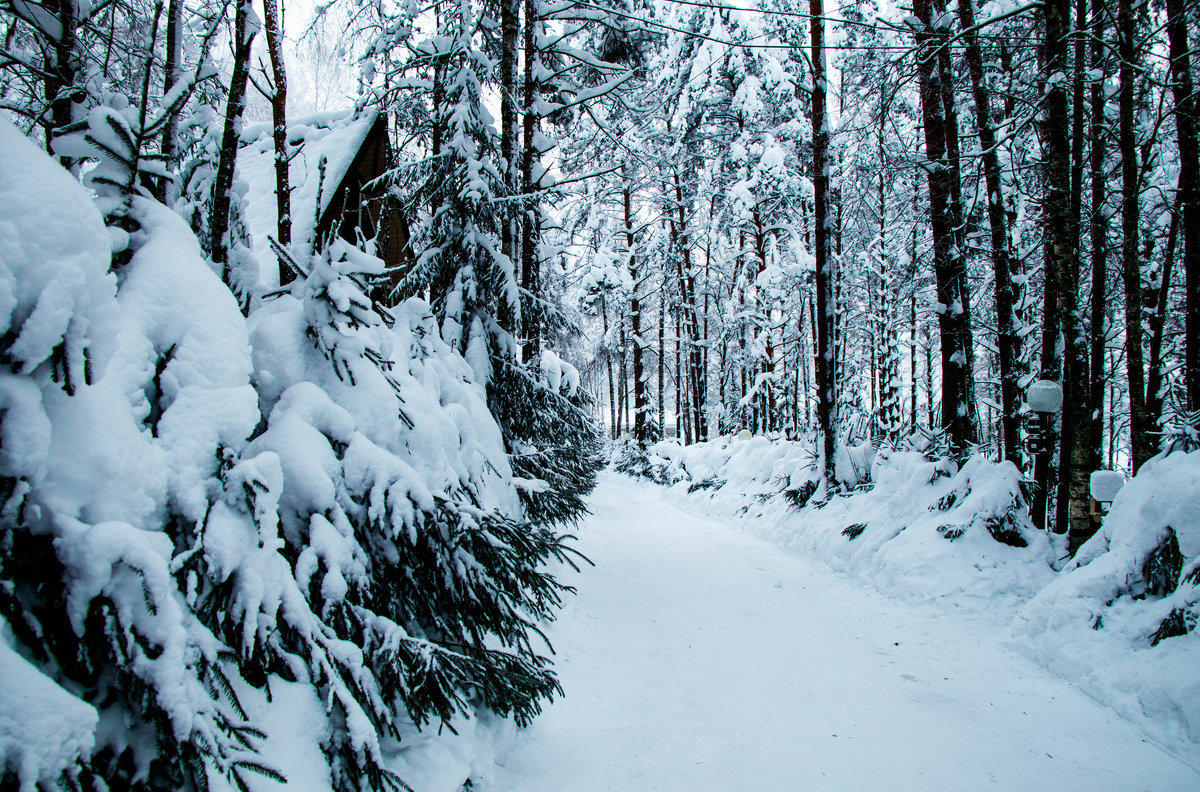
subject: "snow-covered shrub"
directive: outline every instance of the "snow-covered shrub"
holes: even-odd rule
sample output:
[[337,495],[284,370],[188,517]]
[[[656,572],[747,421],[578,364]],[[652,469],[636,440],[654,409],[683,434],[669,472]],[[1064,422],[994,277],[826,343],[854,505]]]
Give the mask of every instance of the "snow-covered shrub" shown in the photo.
[[119,287],[109,271],[111,240],[99,213],[79,183],[7,124],[0,124],[0,167],[7,175],[0,189],[0,246],[8,332],[3,335],[0,381],[0,498],[0,613],[7,622],[5,640],[21,658],[7,662],[27,677],[26,662],[46,679],[29,685],[28,709],[55,708],[62,716],[33,718],[15,750],[6,727],[0,769],[28,787],[38,780],[126,787],[136,782],[153,787],[203,788],[224,778],[236,784],[248,773],[272,773],[254,757],[255,730],[247,724],[230,689],[228,651],[193,611],[175,563],[195,540],[224,460],[237,454],[258,420],[245,327],[230,296],[208,270],[183,222],[161,206],[136,198],[129,207],[135,233]]
[[[442,342],[427,304],[412,299],[389,313],[371,303],[368,284],[383,264],[342,242],[307,264],[307,276],[245,319],[181,216],[145,197],[130,197],[128,239],[111,238],[91,199],[75,179],[6,124],[0,127],[0,317],[0,672],[0,784],[167,789],[246,789],[251,777],[281,781],[299,765],[336,790],[403,788],[403,749],[417,727],[489,710],[526,723],[559,685],[532,640],[558,603],[564,588],[542,570],[547,559],[569,560],[560,535],[528,520],[499,428],[468,362]],[[113,242],[128,251],[118,279],[109,272]],[[19,696],[7,688],[11,680],[28,680]]]
[[[684,506],[746,517],[747,528],[785,547],[803,550],[839,568],[868,579],[884,591],[921,599],[951,597],[1015,605],[1032,596],[1052,578],[1054,560],[1061,554],[1047,535],[1036,530],[1030,522],[1020,472],[1009,463],[993,463],[978,455],[959,468],[953,462],[922,451],[875,452],[866,446],[839,453],[838,476],[846,486],[858,476],[874,486],[851,489],[819,503],[810,500],[816,492],[815,453],[809,444],[756,437],[722,439],[685,446],[666,441],[649,448],[646,469],[668,468],[679,473],[674,489]],[[862,471],[869,460],[869,477]]]
[[1022,609],[1014,623],[1014,633],[1028,652],[1062,675],[1080,682],[1091,694],[1170,738],[1200,742],[1200,636],[1195,630],[1200,609],[1200,451],[1178,452],[1151,458],[1118,493],[1100,530],[1086,543],[1058,577]]
[[635,477],[648,479],[660,485],[673,484],[687,477],[687,473],[676,463],[667,457],[652,452],[631,438],[627,436],[610,442],[608,451],[609,465],[618,472]]
[[[265,431],[246,450],[254,472],[264,470],[248,499],[230,506],[240,516],[265,514],[270,542],[279,544],[288,568],[234,583],[234,611],[273,606],[257,618],[269,628],[277,620],[288,629],[262,630],[251,641],[267,672],[285,673],[298,655],[348,728],[327,740],[336,788],[350,789],[364,771],[371,777],[385,773],[381,742],[396,734],[397,703],[417,725],[486,707],[524,723],[538,711],[541,699],[558,692],[557,682],[530,642],[529,631],[558,604],[562,587],[538,568],[550,558],[567,559],[559,536],[527,521],[514,487],[501,436],[470,367],[441,340],[428,306],[414,298],[385,315],[368,298],[370,276],[382,271],[382,263],[342,242],[315,259],[307,278],[252,316],[256,382],[270,417]],[[261,599],[261,579],[281,581],[282,589]]]

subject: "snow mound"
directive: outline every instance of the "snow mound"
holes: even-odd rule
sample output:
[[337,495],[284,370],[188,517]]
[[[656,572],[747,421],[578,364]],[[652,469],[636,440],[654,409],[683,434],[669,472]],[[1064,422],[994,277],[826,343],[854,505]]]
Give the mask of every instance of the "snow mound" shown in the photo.
[[869,446],[842,448],[836,469],[840,480],[863,483],[819,506],[809,501],[815,491],[814,449],[805,444],[757,437],[737,440],[727,438],[683,447],[668,440],[655,445],[633,471],[670,485],[683,505],[745,518],[745,528],[784,547],[819,558],[835,568],[867,580],[886,593],[908,599],[944,599],[985,610],[1000,606],[1015,607],[1041,589],[1053,576],[1052,562],[1060,554],[1029,520],[1019,471],[1009,463],[993,463],[978,455],[959,468],[947,460],[931,461],[918,452],[877,453]]
[[1200,741],[1200,635],[1194,630],[1200,611],[1200,451],[1155,457],[1119,490],[1102,527],[1053,581],[1019,612],[1012,630],[1022,649],[1064,677],[1077,681],[1088,693],[1139,723],[1168,744]]
[[0,118],[0,215],[0,336],[15,336],[4,352],[21,374],[29,374],[41,366],[54,366],[56,377],[73,389],[100,377],[114,348],[116,315],[116,278],[109,272],[110,238],[96,206],[71,175],[56,164],[8,122]]

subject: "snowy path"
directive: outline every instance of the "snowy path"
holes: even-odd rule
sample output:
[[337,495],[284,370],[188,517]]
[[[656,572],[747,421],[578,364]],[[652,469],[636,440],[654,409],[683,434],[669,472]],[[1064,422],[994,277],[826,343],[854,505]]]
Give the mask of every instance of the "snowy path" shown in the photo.
[[579,528],[580,547],[597,565],[571,580],[580,590],[551,632],[567,697],[554,703],[517,741],[489,788],[511,792],[696,790],[774,792],[977,790],[1200,790],[1200,772],[1145,740],[1136,728],[1002,645],[1005,632],[983,618],[891,601],[800,557],[789,555],[720,523],[689,516],[663,501],[658,489],[606,475],[592,499],[593,517]]

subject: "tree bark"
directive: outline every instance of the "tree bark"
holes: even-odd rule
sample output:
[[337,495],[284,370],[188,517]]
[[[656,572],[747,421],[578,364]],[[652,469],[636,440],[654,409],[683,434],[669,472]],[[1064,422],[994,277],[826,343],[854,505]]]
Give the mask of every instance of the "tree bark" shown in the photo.
[[813,70],[812,114],[815,234],[816,336],[815,376],[817,391],[817,424],[821,439],[822,459],[821,474],[827,496],[839,489],[835,471],[836,455],[835,417],[837,411],[833,340],[833,294],[830,267],[832,263],[829,206],[829,166],[828,157],[829,127],[826,115],[826,83],[822,0],[810,0],[811,59]]
[[[265,21],[264,30],[272,68],[274,91],[271,97],[276,201],[277,209],[277,242],[286,249],[291,243],[289,159],[287,141],[287,114],[286,110],[287,88],[286,72],[282,49],[283,28],[279,0],[263,0]],[[294,277],[293,271],[280,260],[278,264],[278,278],[280,286],[290,283]]]
[[[43,62],[45,74],[43,81],[44,96],[50,108],[49,121],[42,121],[47,152],[53,156],[52,143],[57,131],[73,122],[73,102],[78,66],[76,59],[76,6],[73,0],[46,0],[44,7],[61,25],[61,35],[56,39],[47,37],[49,46],[45,47]],[[71,158],[62,157],[58,159],[64,167],[70,168],[72,162]]]
[[1132,0],[1118,0],[1118,46],[1120,61],[1119,130],[1122,179],[1122,275],[1125,297],[1126,358],[1130,409],[1130,426],[1133,473],[1153,454],[1145,405],[1145,387],[1141,306],[1141,266],[1139,253],[1140,187],[1138,152],[1135,129],[1134,96],[1135,92],[1136,24]]
[[1182,214],[1185,281],[1185,338],[1184,373],[1188,411],[1200,411],[1200,154],[1197,150],[1197,103],[1191,72],[1186,0],[1166,0],[1171,63],[1170,69],[1180,161],[1179,198]]
[[632,351],[633,398],[633,435],[635,442],[642,446],[649,440],[646,425],[646,417],[649,407],[644,378],[644,348],[641,333],[641,301],[639,295],[641,277],[635,252],[635,238],[633,228],[632,203],[632,189],[626,173],[623,191],[624,224],[628,259],[628,268],[631,280],[630,303],[630,320]]
[[229,240],[227,239],[231,201],[230,192],[232,185],[241,128],[241,120],[244,109],[253,31],[248,30],[248,18],[252,11],[249,0],[239,0],[235,6],[234,39],[234,61],[224,118],[223,131],[217,169],[212,192],[212,216],[210,228],[211,257],[223,279],[228,279]]
[[533,173],[540,156],[537,146],[538,117],[535,105],[539,95],[539,85],[536,77],[540,63],[540,54],[536,45],[536,35],[538,24],[536,0],[525,0],[523,100],[523,154],[521,162],[520,179],[522,202],[520,245],[521,283],[524,298],[522,312],[522,361],[528,363],[540,359],[542,329],[540,299],[540,277],[538,205],[534,197],[539,188],[534,179]]
[[1091,342],[1089,372],[1089,397],[1085,416],[1089,426],[1090,467],[1101,467],[1105,403],[1104,394],[1106,350],[1107,250],[1108,224],[1105,205],[1108,189],[1105,169],[1106,139],[1105,54],[1103,10],[1094,2],[1093,7],[1091,62],[1090,66],[1093,76],[1090,92],[1091,113],[1090,128],[1090,153],[1091,207],[1090,226],[1091,248]]
[[973,0],[958,0],[960,22],[964,31],[965,58],[970,73],[988,198],[987,207],[994,278],[994,298],[998,324],[997,343],[1001,398],[1001,421],[1004,458],[1021,468],[1020,426],[1021,396],[1019,380],[1022,374],[1021,359],[1021,344],[1015,312],[1016,296],[1013,279],[1018,263],[1012,252],[1004,206],[1000,166],[992,120],[989,94],[985,82],[982,55],[974,29],[975,25]]
[[914,15],[921,24],[916,31],[922,119],[925,137],[933,243],[933,265],[937,284],[939,332],[941,344],[942,398],[942,428],[947,433],[952,457],[962,462],[977,439],[975,412],[972,396],[973,382],[968,290],[963,247],[959,243],[961,220],[956,215],[956,174],[951,151],[954,126],[947,118],[947,107],[953,112],[953,104],[945,101],[947,88],[943,83],[947,76],[940,64],[940,51],[947,46],[948,35],[940,14],[938,28],[933,28],[931,0],[913,0]]
[[[182,77],[182,16],[184,0],[169,0],[167,7],[167,20],[164,63],[163,70],[164,75],[163,92],[166,96],[177,85]],[[160,146],[160,151],[167,171],[173,170],[177,166],[178,152],[178,124],[179,114],[172,113],[168,119],[163,131]],[[167,203],[169,179],[162,179],[158,185],[156,197],[160,202]]]
[[[515,159],[518,130],[517,111],[517,91],[520,0],[500,0],[501,24],[500,86],[501,118],[500,150],[504,171],[504,182],[513,195],[519,192],[519,174]],[[516,239],[513,216],[507,214],[501,226],[501,251],[515,266],[519,255],[515,249]]]
[[1162,392],[1164,381],[1164,362],[1162,353],[1173,266],[1177,254],[1181,209],[1177,206],[1172,214],[1162,271],[1161,282],[1153,295],[1154,309],[1149,321],[1149,367],[1147,383],[1146,404],[1147,415],[1151,425],[1158,425],[1162,417],[1164,402]]
[[1095,531],[1089,512],[1088,427],[1084,417],[1088,387],[1085,362],[1087,351],[1078,301],[1076,251],[1071,202],[1071,138],[1067,91],[1068,43],[1071,7],[1068,0],[1047,0],[1044,6],[1046,94],[1042,136],[1046,159],[1043,210],[1047,280],[1053,280],[1059,299],[1058,319],[1064,343],[1062,387],[1064,396],[1061,415],[1059,477],[1060,484],[1056,525],[1061,531],[1065,520],[1072,552]]

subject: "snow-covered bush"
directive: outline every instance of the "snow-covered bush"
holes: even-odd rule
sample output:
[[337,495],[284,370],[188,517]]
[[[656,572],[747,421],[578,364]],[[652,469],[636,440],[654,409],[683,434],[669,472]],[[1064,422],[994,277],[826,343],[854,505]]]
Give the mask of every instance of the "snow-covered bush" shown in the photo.
[[[282,781],[302,764],[310,782],[339,790],[404,787],[404,742],[428,722],[459,722],[483,708],[526,723],[559,685],[533,642],[539,620],[551,617],[564,588],[542,570],[548,559],[569,560],[560,536],[531,518],[514,483],[504,439],[469,364],[442,341],[428,306],[415,298],[386,313],[369,299],[371,278],[383,271],[380,261],[340,241],[304,266],[307,276],[245,318],[180,216],[143,196],[129,196],[129,239],[111,237],[90,197],[75,179],[6,124],[0,127],[0,318],[0,671],[0,783],[118,788],[247,789],[253,778]],[[114,245],[127,251],[118,278],[109,272]],[[310,723],[301,737],[294,721],[301,715]],[[15,692],[9,680],[31,680]]]
[[271,774],[254,756],[255,735],[230,692],[228,652],[188,601],[193,580],[180,581],[177,564],[194,543],[225,460],[236,456],[258,421],[245,325],[231,297],[211,273],[179,218],[159,205],[135,198],[129,209],[135,232],[119,286],[109,271],[111,238],[89,196],[75,180],[8,125],[0,125],[0,153],[6,178],[0,189],[0,239],[8,324],[3,343],[0,485],[0,613],[7,622],[6,642],[47,679],[29,686],[31,709],[56,707],[63,718],[33,718],[16,751],[7,732],[0,765],[25,785],[57,779],[88,785],[89,776],[120,787],[139,782],[154,787],[197,788],[222,778],[240,784],[248,772]]
[[1200,741],[1200,634],[1195,631],[1200,605],[1200,451],[1178,452],[1153,457],[1118,493],[1100,531],[1086,543],[1058,577],[1022,609],[1014,623],[1014,634],[1028,652],[1057,672],[1082,684],[1090,693],[1171,740]]
[[[809,444],[754,437],[726,438],[684,447],[672,441],[651,446],[645,460],[626,453],[626,466],[672,484],[683,504],[745,517],[747,528],[785,547],[802,550],[869,581],[882,590],[919,599],[953,597],[1014,606],[1031,596],[1050,580],[1059,549],[1030,523],[1020,472],[1009,463],[993,463],[978,455],[959,468],[951,461],[917,451],[876,452],[869,446],[839,449],[837,475],[847,489],[822,503],[810,501],[816,490],[815,453]],[[872,485],[848,489],[855,480]]]

